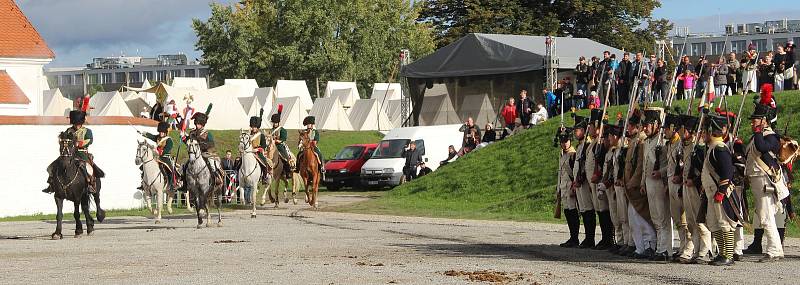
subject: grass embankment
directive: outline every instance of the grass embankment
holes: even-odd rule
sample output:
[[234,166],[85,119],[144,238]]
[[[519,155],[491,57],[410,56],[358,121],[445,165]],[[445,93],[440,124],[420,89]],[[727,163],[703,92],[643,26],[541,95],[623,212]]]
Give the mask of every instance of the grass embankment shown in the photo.
[[[559,149],[554,147],[552,141],[560,120],[556,117],[519,135],[512,137],[466,156],[438,170],[432,174],[398,187],[378,199],[332,209],[336,211],[413,216],[476,219],[556,222],[563,222],[552,217],[557,179],[556,171]],[[800,92],[793,91],[776,94],[779,105],[779,125],[781,129],[789,120],[789,134],[800,137],[800,122],[795,115],[800,111]],[[752,112],[754,95],[748,95],[742,112],[745,116],[739,134],[746,142],[751,134],[747,118]],[[729,97],[728,107],[732,110],[737,111],[743,96]],[[616,122],[615,115],[619,112],[624,112],[626,106],[610,107],[611,120]],[[792,236],[800,236],[800,232],[795,225],[791,225],[789,230]],[[676,101],[674,105],[685,111],[688,101]],[[572,125],[573,119],[565,117],[568,125]],[[577,113],[587,116],[588,111],[584,110]],[[798,188],[796,184],[793,188],[794,194]]]

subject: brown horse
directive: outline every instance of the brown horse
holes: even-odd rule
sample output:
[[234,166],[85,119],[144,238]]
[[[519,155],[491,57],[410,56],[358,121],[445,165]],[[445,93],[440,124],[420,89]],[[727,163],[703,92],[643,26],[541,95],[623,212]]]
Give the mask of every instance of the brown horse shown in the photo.
[[[302,157],[299,157],[300,161],[298,167],[305,187],[306,199],[307,201],[313,208],[317,208],[317,196],[319,185],[320,176],[319,169],[319,161],[316,154],[314,144],[309,137],[309,132],[306,130],[300,130],[300,145],[302,153]],[[310,185],[312,188],[312,192],[307,191]]]
[[[265,190],[261,198],[261,204],[263,207],[266,203],[267,195],[269,195],[269,200],[277,209],[279,202],[280,183],[283,183],[283,195],[284,203],[289,203],[289,199],[287,195],[288,187],[291,187],[292,191],[291,196],[293,202],[296,206],[297,202],[296,196],[300,181],[299,174],[285,167],[285,162],[278,153],[275,141],[271,136],[266,136],[267,143],[268,147],[265,155],[268,160],[272,161],[274,166],[272,175],[274,176],[271,185],[267,185]],[[290,151],[288,154],[292,155]]]

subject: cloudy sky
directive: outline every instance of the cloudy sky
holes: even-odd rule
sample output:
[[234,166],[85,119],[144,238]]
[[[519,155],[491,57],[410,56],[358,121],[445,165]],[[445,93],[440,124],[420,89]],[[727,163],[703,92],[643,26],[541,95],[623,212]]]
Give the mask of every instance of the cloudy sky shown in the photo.
[[[209,0],[15,0],[57,55],[56,60],[49,66],[80,66],[89,62],[91,58],[124,54],[129,55],[154,56],[158,54],[186,53],[191,59],[200,57],[200,53],[194,50],[195,36],[190,24],[193,18],[207,19],[210,15]],[[654,16],[668,18],[680,26],[690,26],[690,32],[717,32],[721,30],[718,24],[750,22],[787,18],[800,19],[800,7],[795,0],[776,0],[756,2],[741,0],[663,0],[662,7],[654,11]],[[228,3],[234,0],[214,0],[218,2]],[[768,4],[759,6],[755,3]]]

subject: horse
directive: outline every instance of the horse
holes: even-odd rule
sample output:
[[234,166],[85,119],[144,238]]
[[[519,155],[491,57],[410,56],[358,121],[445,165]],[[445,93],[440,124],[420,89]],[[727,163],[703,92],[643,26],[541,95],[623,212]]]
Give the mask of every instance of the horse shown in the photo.
[[[153,146],[144,141],[139,141],[135,161],[135,165],[141,165],[143,173],[142,180],[142,190],[145,201],[149,211],[155,216],[156,224],[161,223],[164,192],[167,191],[167,212],[172,215],[172,201],[175,194],[175,190],[170,190],[169,184],[171,177],[166,177],[161,170],[156,152]],[[156,195],[157,207],[155,211],[151,204],[151,196]]]
[[[251,218],[256,218],[256,199],[259,185],[262,175],[261,167],[260,166],[251,143],[251,136],[248,131],[241,130],[240,134],[239,145],[239,149],[241,157],[241,164],[238,175],[239,177],[239,186],[243,189],[250,189],[250,199],[252,206]],[[272,179],[271,175],[267,175],[267,180],[264,184],[269,185]]]
[[201,228],[203,221],[203,216],[200,215],[201,210],[205,210],[206,227],[210,226],[210,216],[208,203],[213,201],[214,196],[218,198],[217,209],[218,217],[217,226],[222,226],[220,206],[222,202],[219,195],[221,189],[217,189],[212,180],[214,174],[202,156],[199,144],[196,140],[189,138],[186,142],[187,145],[188,159],[185,166],[185,187],[194,203],[198,222],[197,229]]
[[[57,208],[56,220],[57,220],[55,232],[50,237],[55,240],[62,239],[63,203],[65,199],[74,202],[74,211],[73,216],[76,222],[75,237],[79,237],[84,233],[80,217],[80,211],[82,210],[86,220],[87,228],[86,232],[90,236],[94,231],[94,221],[91,215],[89,203],[90,197],[94,195],[90,192],[85,172],[82,168],[81,164],[85,162],[75,157],[77,149],[75,142],[76,138],[74,133],[66,131],[59,134],[59,142],[60,156],[53,164],[52,173],[53,177],[51,185],[54,191],[54,197]],[[96,193],[99,193],[101,185],[98,178],[96,181]],[[98,199],[98,214],[99,217],[101,210]]]
[[267,195],[269,195],[270,202],[275,204],[274,207],[277,208],[279,204],[279,190],[282,181],[284,186],[283,193],[284,203],[290,203],[287,194],[291,178],[292,198],[293,204],[297,204],[296,194],[300,183],[299,174],[292,171],[286,171],[286,163],[277,152],[277,147],[275,144],[275,140],[270,136],[266,136],[267,140],[268,148],[266,155],[267,159],[271,160],[273,165],[273,175],[272,183],[267,185],[266,191],[262,194],[261,201],[262,207],[266,202]]
[[[317,208],[317,196],[319,185],[320,176],[319,169],[319,162],[311,140],[309,137],[309,132],[304,130],[300,130],[300,146],[303,153],[303,157],[298,166],[305,188],[306,200],[313,208]],[[309,185],[311,187],[312,192],[309,192]]]

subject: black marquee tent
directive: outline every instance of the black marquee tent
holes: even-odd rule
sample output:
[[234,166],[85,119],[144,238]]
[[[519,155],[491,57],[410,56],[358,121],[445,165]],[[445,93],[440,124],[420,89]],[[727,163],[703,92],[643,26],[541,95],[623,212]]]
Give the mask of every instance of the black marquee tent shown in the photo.
[[[449,95],[455,104],[462,98],[470,95],[487,94],[497,109],[508,96],[516,96],[520,89],[536,90],[543,86],[546,60],[546,36],[534,36],[474,33],[469,34],[423,58],[417,60],[402,69],[401,74],[408,79],[410,94],[413,101],[412,122],[416,126],[425,96],[425,90],[435,83],[446,84]],[[585,38],[555,37],[559,77],[569,76],[577,64],[580,56],[586,57],[588,61],[593,56],[601,57],[603,51],[609,51],[621,58],[623,51]],[[542,99],[537,93],[529,92],[533,99]]]

